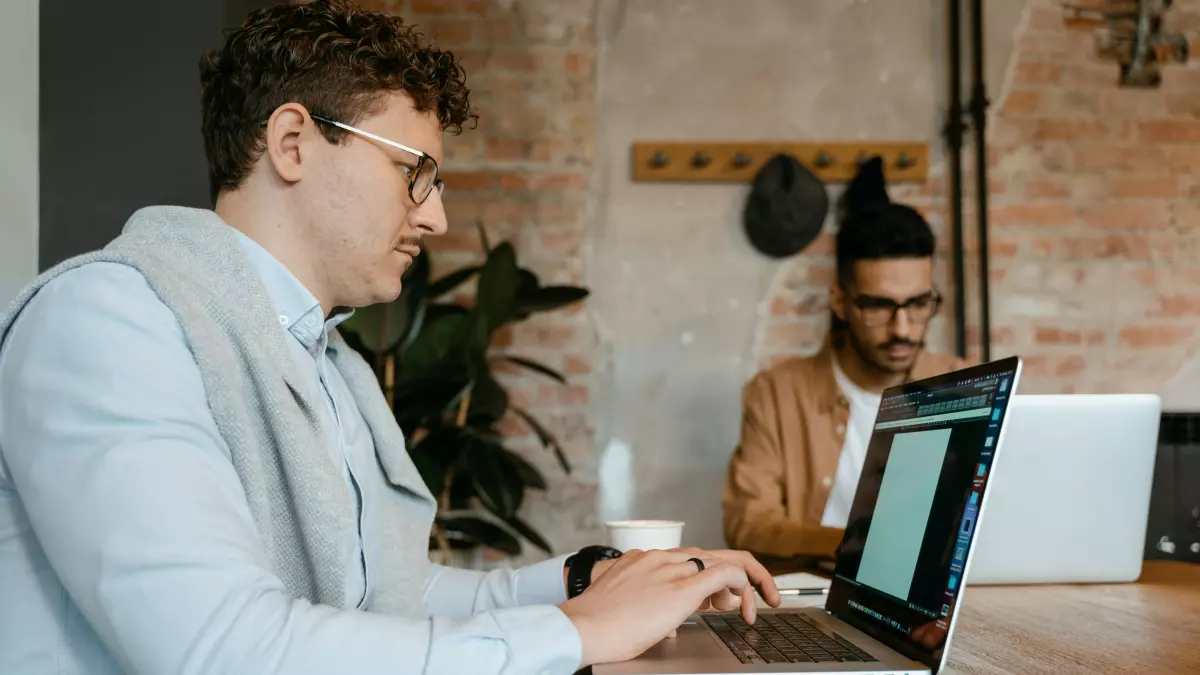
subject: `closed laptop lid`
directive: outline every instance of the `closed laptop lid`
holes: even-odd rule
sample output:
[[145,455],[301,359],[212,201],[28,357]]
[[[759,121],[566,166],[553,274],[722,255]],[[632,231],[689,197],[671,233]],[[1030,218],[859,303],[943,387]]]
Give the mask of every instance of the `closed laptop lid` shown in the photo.
[[1010,408],[1003,467],[994,474],[986,528],[980,535],[969,576],[970,583],[1099,583],[1135,581],[1140,575],[1145,549],[1147,522],[1157,452],[1161,410],[1160,398],[1152,394],[1120,394],[1116,395],[1028,395],[1015,397]]

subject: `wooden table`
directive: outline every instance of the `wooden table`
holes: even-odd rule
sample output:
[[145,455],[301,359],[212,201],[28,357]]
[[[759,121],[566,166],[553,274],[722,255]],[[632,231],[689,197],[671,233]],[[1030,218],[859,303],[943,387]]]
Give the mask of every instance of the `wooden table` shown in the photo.
[[[1169,562],[1145,562],[1141,580],[1136,584],[1045,586],[969,586],[951,647],[949,666],[943,673],[982,675],[1027,675],[1072,673],[1200,675],[1200,565]],[[787,605],[813,604],[815,599],[796,598]]]
[[1146,562],[1140,582],[1133,584],[1023,587],[967,587],[962,615],[951,646],[949,673],[1028,675],[1043,673],[1104,673],[1173,674],[1200,673],[1200,566],[1169,562]]

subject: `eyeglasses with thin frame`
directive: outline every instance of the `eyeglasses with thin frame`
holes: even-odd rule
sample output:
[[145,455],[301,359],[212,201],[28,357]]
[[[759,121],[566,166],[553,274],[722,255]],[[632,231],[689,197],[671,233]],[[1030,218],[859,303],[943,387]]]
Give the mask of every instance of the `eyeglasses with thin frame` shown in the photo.
[[400,165],[406,172],[408,179],[409,195],[415,205],[421,205],[436,187],[441,195],[445,193],[445,184],[439,177],[439,170],[436,160],[424,152],[340,122],[310,113],[310,117],[317,122],[328,124],[357,135],[409,153],[417,157],[416,166],[411,166],[401,163]]
[[890,323],[901,309],[905,310],[908,320],[915,324],[922,325],[928,323],[940,307],[942,298],[935,289],[898,303],[892,299],[868,295],[859,295],[854,298],[853,303],[867,327],[876,327]]

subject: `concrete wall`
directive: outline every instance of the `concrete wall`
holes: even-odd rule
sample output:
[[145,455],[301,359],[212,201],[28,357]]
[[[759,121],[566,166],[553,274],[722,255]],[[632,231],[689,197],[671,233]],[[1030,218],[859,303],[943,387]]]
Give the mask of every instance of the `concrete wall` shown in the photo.
[[5,9],[5,17],[0,23],[0,90],[5,94],[0,99],[0,196],[0,312],[37,270],[38,212],[38,84],[39,0],[10,0]]

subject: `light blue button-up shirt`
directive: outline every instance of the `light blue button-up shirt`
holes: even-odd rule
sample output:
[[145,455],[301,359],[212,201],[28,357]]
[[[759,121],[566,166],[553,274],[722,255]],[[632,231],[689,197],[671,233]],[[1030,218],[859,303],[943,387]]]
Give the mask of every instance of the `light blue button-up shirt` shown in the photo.
[[[0,350],[0,673],[354,673],[572,673],[581,662],[579,633],[555,605],[565,601],[561,557],[520,570],[483,573],[432,566],[425,581],[424,608],[431,619],[420,621],[314,605],[288,596],[269,566],[227,448],[209,411],[199,371],[177,320],[135,269],[112,263],[93,263],[67,272],[44,287],[23,311]],[[358,489],[355,476],[377,468],[371,435],[342,378],[325,357],[329,332],[347,315],[326,318],[314,296],[275,258],[239,232],[244,251],[263,280],[305,381],[326,403],[329,452],[343,471],[359,514],[374,507]],[[359,546],[346,566],[346,607],[367,607],[372,593],[371,569],[364,569],[363,552],[384,544],[389,533],[365,530],[359,517]]]

